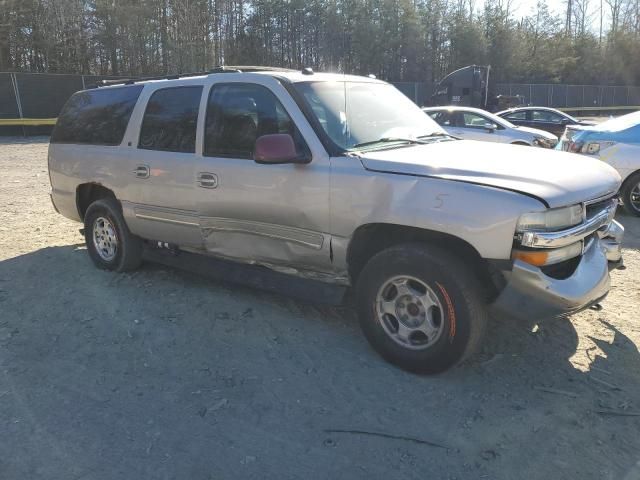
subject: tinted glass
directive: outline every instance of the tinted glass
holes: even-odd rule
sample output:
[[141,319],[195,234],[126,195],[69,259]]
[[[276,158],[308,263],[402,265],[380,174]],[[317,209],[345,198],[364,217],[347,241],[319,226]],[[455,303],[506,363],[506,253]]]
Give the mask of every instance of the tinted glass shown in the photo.
[[521,112],[517,112],[510,114],[505,117],[506,118],[510,120],[522,121],[526,120],[526,113],[527,112],[523,111]]
[[533,121],[547,122],[556,123],[561,123],[562,117],[556,113],[544,110],[534,110],[532,113],[532,117]]
[[89,90],[76,93],[68,100],[60,114],[55,128],[52,134],[51,143],[63,143],[119,146],[125,133],[132,111],[143,88],[141,85],[123,87]]
[[175,152],[194,153],[198,112],[203,86],[194,86],[192,87],[178,87],[159,90],[153,93],[147,105],[141,128],[139,143],[138,147],[144,149]]
[[277,98],[266,88],[258,85],[242,84],[221,84],[213,87],[209,96],[205,132],[204,155],[252,159],[256,140],[259,136],[271,134],[290,134],[293,138],[298,152],[302,153],[307,151],[307,147],[293,122]]

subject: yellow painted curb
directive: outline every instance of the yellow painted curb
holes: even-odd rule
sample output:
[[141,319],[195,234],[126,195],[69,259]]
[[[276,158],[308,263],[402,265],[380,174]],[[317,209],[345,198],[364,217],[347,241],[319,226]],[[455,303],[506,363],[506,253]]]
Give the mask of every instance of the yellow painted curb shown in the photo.
[[56,124],[57,118],[34,118],[12,119],[4,119],[0,118],[0,126],[43,126],[48,125],[52,126]]

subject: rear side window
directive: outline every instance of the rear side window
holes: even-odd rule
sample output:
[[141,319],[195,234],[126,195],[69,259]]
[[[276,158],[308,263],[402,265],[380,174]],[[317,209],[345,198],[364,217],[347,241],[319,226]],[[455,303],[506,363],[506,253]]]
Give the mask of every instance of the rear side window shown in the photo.
[[121,143],[134,107],[143,88],[142,84],[124,87],[99,89],[83,91],[74,94],[64,106],[52,134],[51,143],[85,144],[115,146]]
[[547,122],[556,123],[561,123],[562,117],[556,113],[544,110],[534,110],[531,118],[535,121]]
[[243,159],[252,159],[257,137],[269,134],[288,134],[292,136],[298,152],[307,152],[307,146],[294,123],[273,93],[263,86],[252,84],[236,84],[216,84],[211,90],[208,102],[205,132],[204,155],[236,158]]
[[162,89],[154,92],[148,102],[142,123],[138,148],[161,151],[188,153],[195,153],[195,146],[197,119],[203,86],[188,86]]

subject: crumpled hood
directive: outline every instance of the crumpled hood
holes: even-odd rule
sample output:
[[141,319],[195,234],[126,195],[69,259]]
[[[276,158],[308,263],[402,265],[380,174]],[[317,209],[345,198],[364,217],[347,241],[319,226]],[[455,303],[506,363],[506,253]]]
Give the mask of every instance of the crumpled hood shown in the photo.
[[618,192],[621,180],[619,174],[604,162],[581,155],[540,148],[466,140],[456,141],[446,141],[430,144],[363,153],[359,159],[367,170],[408,175],[434,177],[485,185],[523,193],[541,199],[551,207],[567,206]]

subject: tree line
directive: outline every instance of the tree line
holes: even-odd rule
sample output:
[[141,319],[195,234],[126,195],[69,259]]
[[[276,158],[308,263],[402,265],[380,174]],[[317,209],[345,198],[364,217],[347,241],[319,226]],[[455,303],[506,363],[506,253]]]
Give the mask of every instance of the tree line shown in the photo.
[[376,75],[386,80],[431,82],[458,67],[470,64],[490,64],[495,81],[510,82],[640,85],[640,0],[566,0],[566,12],[552,13],[542,0],[526,16],[514,13],[514,0],[486,0],[480,5],[474,0],[0,0],[0,71],[20,71],[143,76],[208,70],[216,65],[266,65],[297,68],[308,65],[317,70]]

